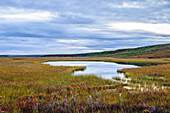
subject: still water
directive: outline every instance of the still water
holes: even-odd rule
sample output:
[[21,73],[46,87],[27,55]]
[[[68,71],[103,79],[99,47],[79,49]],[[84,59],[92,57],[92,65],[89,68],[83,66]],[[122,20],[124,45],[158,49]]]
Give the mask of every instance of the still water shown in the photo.
[[48,64],[52,66],[86,66],[86,69],[82,71],[76,71],[71,75],[77,75],[75,76],[82,75],[95,75],[99,77],[101,77],[105,79],[112,79],[112,77],[118,77],[124,79],[122,78],[126,78],[125,77],[123,73],[117,73],[117,70],[125,68],[135,68],[139,66],[131,65],[119,64],[111,62],[104,62],[88,61],[49,61],[51,62],[46,62],[42,64]]

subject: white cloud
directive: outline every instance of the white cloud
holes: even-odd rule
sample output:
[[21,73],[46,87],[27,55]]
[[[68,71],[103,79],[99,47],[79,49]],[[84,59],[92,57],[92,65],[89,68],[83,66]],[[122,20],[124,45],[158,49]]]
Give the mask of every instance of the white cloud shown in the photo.
[[118,5],[112,4],[111,7],[116,8],[145,8],[145,7],[136,2],[132,2],[126,3],[128,2],[124,2],[120,5]]
[[132,31],[145,31],[154,33],[159,34],[161,34],[170,35],[170,24],[166,23],[153,24],[151,23],[145,23],[129,22],[121,22],[117,23],[111,23],[107,24],[107,25],[109,29],[117,30]]
[[154,41],[168,41],[166,42],[170,41],[170,37],[166,37],[158,36],[152,36],[153,39],[154,37]]
[[60,43],[71,44],[85,45],[95,42],[94,41],[93,39],[88,40],[90,39],[57,39],[56,41]]
[[80,47],[75,46],[71,47],[68,48],[72,49],[87,49],[89,47]]
[[13,21],[44,21],[51,20],[52,17],[58,17],[58,14],[56,13],[51,14],[50,12],[46,11],[31,10],[19,9],[9,8],[8,11],[9,9],[8,13],[5,11],[4,10],[0,11],[0,19],[3,19]]
[[101,31],[101,29],[93,28],[77,28],[74,30],[78,30],[89,31]]
[[69,40],[65,39],[60,39],[58,40],[57,41],[57,42],[66,43],[76,43],[80,41],[81,40],[71,40],[67,39]]
[[41,12],[43,13],[34,13],[22,14],[18,14],[4,15],[0,15],[0,19],[1,18],[9,20],[18,20],[16,19],[23,20],[29,20],[27,21],[33,20],[38,21],[45,20],[49,20],[50,19],[49,16],[50,18],[50,13],[46,12]]
[[95,52],[102,52],[104,50],[83,50],[82,52],[84,53]]

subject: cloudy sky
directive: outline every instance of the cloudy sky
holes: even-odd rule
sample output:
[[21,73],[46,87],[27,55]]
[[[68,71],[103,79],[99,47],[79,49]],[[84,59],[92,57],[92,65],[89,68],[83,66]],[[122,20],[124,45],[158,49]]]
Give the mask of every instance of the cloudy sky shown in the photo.
[[113,50],[121,48],[129,48],[149,45],[166,43],[170,43],[170,0],[0,0],[0,54],[51,54],[76,53],[95,52]]

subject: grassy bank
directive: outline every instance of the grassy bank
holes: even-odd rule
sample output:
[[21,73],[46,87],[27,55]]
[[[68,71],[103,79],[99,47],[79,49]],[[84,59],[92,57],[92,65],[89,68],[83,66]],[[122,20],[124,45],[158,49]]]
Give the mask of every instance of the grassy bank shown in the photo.
[[124,75],[126,75],[132,79],[131,82],[135,83],[146,84],[154,84],[162,86],[170,86],[170,64],[166,64],[166,65],[149,66],[145,66],[140,68],[132,68],[119,70],[119,72],[122,72],[126,74]]
[[[151,85],[146,86],[142,91],[138,86],[133,89],[126,89],[123,87],[127,84],[117,83],[110,80],[106,80],[97,77],[93,75],[89,76],[71,76],[71,73],[76,70],[80,70],[86,67],[53,66],[42,64],[40,62],[48,61],[61,60],[85,60],[108,61],[115,62],[113,61],[132,62],[136,62],[140,61],[142,62],[165,63],[170,63],[169,59],[156,59],[152,60],[146,59],[124,59],[102,58],[1,58],[0,61],[0,108],[1,112],[23,112],[25,113],[40,112],[38,113],[45,112],[97,112],[132,112],[136,113],[141,112],[169,112],[169,87],[162,89],[161,85],[168,82],[167,81],[161,82],[159,88],[155,90]],[[157,72],[156,66],[151,68],[149,67],[142,67],[143,71],[137,70],[133,72],[130,70],[123,70],[123,71],[134,75],[130,76],[135,79],[140,80],[140,75],[144,76],[147,69],[151,70],[156,74]],[[158,67],[160,76],[161,75],[165,74],[164,79],[169,81],[169,64],[165,70],[164,64],[162,68]],[[156,83],[146,79],[146,81]],[[134,73],[139,74],[138,76]]]

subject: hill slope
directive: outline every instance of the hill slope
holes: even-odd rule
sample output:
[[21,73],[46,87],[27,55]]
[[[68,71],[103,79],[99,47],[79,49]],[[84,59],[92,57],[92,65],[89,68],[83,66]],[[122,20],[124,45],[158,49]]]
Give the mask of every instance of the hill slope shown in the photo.
[[[121,49],[114,51],[109,51],[98,53],[98,55],[104,56],[108,56],[120,58],[128,58],[126,57],[131,58],[165,58],[170,57],[170,44],[160,44],[162,45],[158,45],[148,46],[142,47],[130,49]],[[94,56],[94,54],[90,54],[93,56]]]
[[98,52],[92,53],[76,54],[63,54],[59,55],[55,54],[49,55],[45,55],[42,57],[108,57],[125,58],[170,58],[170,43],[168,44],[163,44],[148,46],[135,48],[129,49],[119,49],[114,51],[110,51]]

